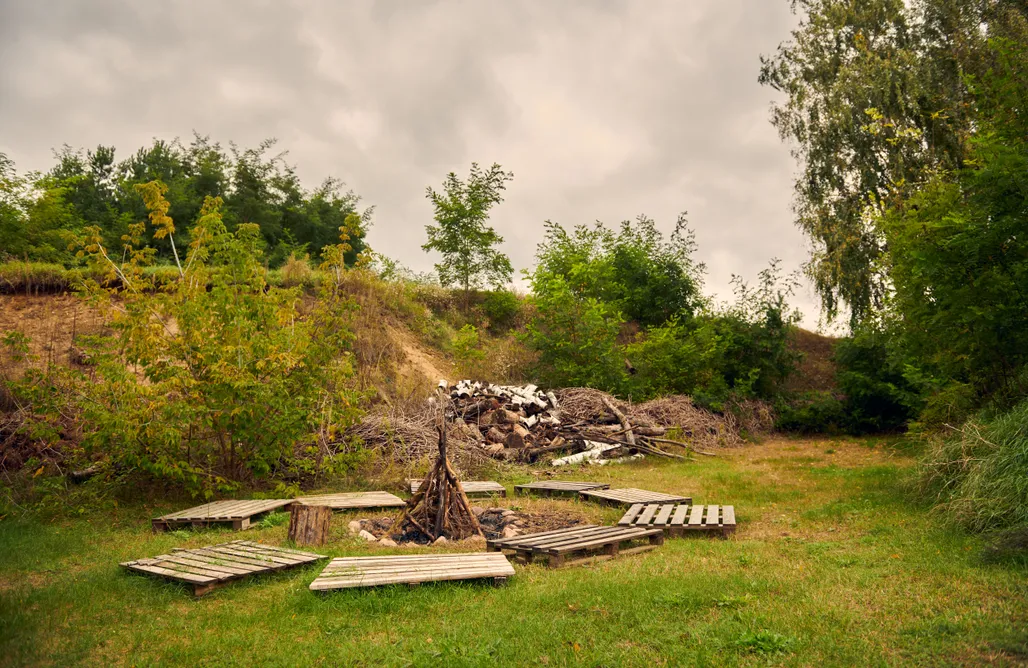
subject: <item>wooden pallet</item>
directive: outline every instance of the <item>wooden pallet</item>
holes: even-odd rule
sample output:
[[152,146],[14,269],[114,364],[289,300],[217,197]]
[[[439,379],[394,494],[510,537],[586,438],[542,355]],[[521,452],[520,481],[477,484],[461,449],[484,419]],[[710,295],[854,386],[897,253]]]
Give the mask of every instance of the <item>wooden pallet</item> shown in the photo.
[[401,507],[405,505],[405,501],[394,495],[383,491],[339,493],[296,498],[295,502],[307,505],[329,506],[335,510],[342,510],[364,508],[378,508]]
[[121,566],[136,572],[159,576],[193,586],[194,595],[201,596],[229,581],[257,574],[282,570],[327,558],[322,555],[239,540],[203,548],[189,549],[173,549],[171,554],[121,563]]
[[[556,567],[602,560],[652,549],[663,543],[664,537],[663,529],[655,528],[585,525],[576,527],[525,535],[507,539],[487,540],[487,551],[511,550],[522,560],[530,563],[535,556],[547,556],[549,567]],[[649,544],[626,549],[622,546],[646,538]]]
[[501,583],[514,574],[514,569],[503,554],[479,553],[460,554],[393,555],[387,556],[340,558],[333,559],[309,586],[312,591],[320,591],[391,584],[403,584],[416,585],[424,582],[489,578],[493,578],[495,583]]
[[691,503],[692,498],[632,488],[618,489],[583,490],[579,493],[583,499],[599,501],[607,504],[627,506],[639,503]]
[[[475,496],[490,496],[497,495],[501,497],[507,497],[507,490],[502,484],[492,481],[462,481],[461,484],[466,496],[470,497]],[[420,486],[422,481],[418,479],[412,479],[408,481],[411,494],[416,494]]]
[[189,525],[198,527],[231,522],[234,530],[244,530],[249,528],[254,517],[264,513],[291,505],[294,501],[290,499],[275,499],[273,500],[224,500],[212,502],[152,519],[152,527],[155,532],[164,531],[177,527]]
[[734,506],[706,505],[708,506],[684,504],[636,504],[630,507],[618,523],[619,526],[649,527],[660,527],[672,536],[680,536],[687,532],[705,532],[714,533],[726,537],[736,530]]
[[540,481],[514,486],[515,495],[529,493],[548,496],[559,495],[576,495],[583,490],[608,489],[610,484],[589,482],[567,481],[549,480],[551,481]]

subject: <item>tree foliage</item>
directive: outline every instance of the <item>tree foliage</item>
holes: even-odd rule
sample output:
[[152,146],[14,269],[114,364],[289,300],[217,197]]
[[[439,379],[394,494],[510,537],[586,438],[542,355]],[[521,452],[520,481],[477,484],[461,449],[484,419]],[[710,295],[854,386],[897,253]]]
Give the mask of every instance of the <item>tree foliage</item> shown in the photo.
[[696,246],[684,213],[678,217],[669,241],[665,239],[653,220],[643,215],[632,221],[624,221],[616,232],[598,222],[593,227],[577,226],[570,232],[558,223],[546,221],[544,238],[537,250],[537,265],[531,276],[533,287],[542,286],[555,277],[561,277],[575,294],[608,304],[629,320],[644,326],[659,325],[673,318],[690,318],[702,302],[699,294],[704,267],[692,259]]
[[[333,244],[338,230],[352,213],[360,216],[363,227],[371,223],[372,209],[358,210],[361,198],[330,177],[314,190],[305,190],[283,154],[271,155],[275,142],[270,139],[249,150],[230,145],[229,152],[208,138],[196,135],[189,144],[159,140],[118,162],[113,147],[103,146],[84,152],[65,146],[56,155],[56,164],[45,173],[18,177],[6,156],[0,159],[0,253],[31,260],[72,264],[76,261],[67,249],[68,241],[88,226],[98,227],[106,248],[118,247],[125,227],[147,216],[150,210],[136,187],[156,180],[164,184],[168,218],[174,221],[196,221],[207,197],[221,197],[223,219],[229,231],[245,224],[255,224],[260,232],[258,239],[270,264],[278,267],[291,253],[320,255],[323,248]],[[149,239],[160,261],[174,262],[173,238],[188,245],[190,231],[184,228],[177,237],[160,236]],[[350,230],[352,248],[346,259],[351,265],[364,247],[365,227]]]
[[422,247],[425,251],[437,251],[444,257],[434,266],[443,286],[458,285],[464,292],[466,306],[472,289],[486,285],[501,286],[511,281],[513,269],[507,256],[496,249],[504,241],[487,222],[490,209],[502,201],[502,193],[513,176],[511,172],[504,172],[498,163],[485,170],[481,169],[477,163],[472,163],[468,179],[463,181],[451,171],[445,179],[442,193],[427,187],[427,198],[432,202],[435,224],[426,226],[428,240]]
[[[93,337],[89,349],[96,373],[80,387],[85,453],[208,494],[271,475],[307,475],[336,470],[349,461],[339,443],[341,430],[357,416],[358,398],[348,382],[352,373],[347,316],[354,303],[329,284],[312,310],[302,308],[299,291],[267,286],[261,260],[261,231],[256,223],[241,223],[231,232],[224,222],[221,198],[207,197],[191,227],[180,278],[158,290],[144,269],[155,260],[156,250],[145,245],[144,223],[134,224],[122,240],[125,262],[105,248],[99,226],[89,226],[80,241],[80,255],[120,280],[121,288],[103,288],[95,281],[86,281],[86,294],[104,312],[113,335]],[[153,182],[140,186],[158,234],[171,241],[176,231],[166,217],[165,184]]]
[[846,305],[855,324],[881,306],[890,285],[878,262],[887,247],[871,223],[877,203],[908,194],[935,170],[961,168],[967,155],[964,139],[974,125],[964,73],[984,41],[981,26],[988,26],[1003,2],[986,0],[920,0],[910,3],[899,0],[795,0],[794,9],[803,17],[791,40],[782,44],[774,56],[762,59],[760,81],[785,94],[785,100],[773,106],[772,121],[784,139],[791,142],[802,170],[796,181],[795,209],[798,223],[814,244],[808,271],[830,316]]

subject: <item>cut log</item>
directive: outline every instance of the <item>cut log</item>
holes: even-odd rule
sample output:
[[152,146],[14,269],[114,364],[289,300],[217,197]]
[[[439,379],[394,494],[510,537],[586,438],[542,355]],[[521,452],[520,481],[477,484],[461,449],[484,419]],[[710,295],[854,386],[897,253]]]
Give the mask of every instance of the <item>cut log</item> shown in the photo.
[[517,431],[513,431],[505,437],[504,442],[505,447],[511,449],[521,449],[525,448],[525,442],[522,436]]
[[294,503],[291,508],[288,532],[288,539],[299,545],[321,546],[327,542],[330,530],[332,512],[332,508],[328,506],[317,506]]
[[625,432],[626,441],[630,444],[634,446],[636,442],[632,429],[632,425],[628,421],[626,416],[607,398],[603,396],[603,403],[612,413],[618,420]]

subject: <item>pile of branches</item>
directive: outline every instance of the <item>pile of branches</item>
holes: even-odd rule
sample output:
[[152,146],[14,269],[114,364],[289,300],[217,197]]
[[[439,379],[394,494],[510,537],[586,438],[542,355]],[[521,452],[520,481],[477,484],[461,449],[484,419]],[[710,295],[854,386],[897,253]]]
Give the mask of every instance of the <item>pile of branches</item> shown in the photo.
[[[734,425],[709,412],[695,407],[687,397],[660,400],[633,407],[601,391],[585,388],[575,388],[553,392],[542,392],[535,386],[501,386],[468,381],[462,381],[453,387],[441,382],[440,389],[448,392],[455,419],[470,428],[484,452],[495,458],[531,462],[546,454],[575,454],[587,451],[596,452],[598,458],[613,458],[641,453],[680,459],[682,454],[667,451],[667,445],[705,454],[695,446],[732,445],[740,440]],[[672,427],[683,437],[675,439],[667,437]]]
[[419,533],[434,541],[443,538],[458,540],[474,536],[483,537],[481,527],[447,455],[447,431],[441,420],[437,427],[438,441],[438,456],[432,469],[422,482],[417,492],[408,501],[401,516],[397,518],[388,533],[398,537],[408,537]]

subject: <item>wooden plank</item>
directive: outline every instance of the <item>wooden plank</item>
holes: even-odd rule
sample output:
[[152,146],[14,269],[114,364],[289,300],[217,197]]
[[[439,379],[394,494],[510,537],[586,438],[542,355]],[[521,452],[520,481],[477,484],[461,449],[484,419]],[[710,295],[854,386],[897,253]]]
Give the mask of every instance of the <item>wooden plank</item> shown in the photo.
[[723,506],[723,522],[726,527],[730,527],[734,528],[736,525],[734,510],[734,506]]
[[686,504],[680,504],[675,511],[670,523],[673,526],[681,526],[684,522],[689,511],[689,506]]
[[576,527],[519,536],[508,539],[496,539],[486,542],[489,544],[506,547],[526,546],[530,547],[535,544],[543,542],[550,538],[587,533],[604,528],[597,525],[584,525]]
[[637,503],[661,503],[674,502],[691,503],[691,498],[632,488],[623,489],[593,490],[584,490],[578,493],[585,499],[599,500],[626,505]]
[[[506,496],[506,488],[500,483],[493,481],[461,481],[461,485],[464,491],[467,496],[490,496],[495,495]],[[420,488],[422,480],[412,479],[409,483],[411,493],[416,494]]]
[[635,524],[640,525],[648,525],[659,508],[660,507],[654,504],[650,504],[645,506],[643,511]]
[[633,524],[645,506],[645,504],[633,504],[617,524],[622,525],[628,525]]
[[666,526],[673,510],[674,510],[675,506],[674,504],[665,504],[659,507],[660,509],[652,523],[657,526]]
[[159,575],[172,579],[185,582],[200,584],[215,582],[217,578],[192,574],[156,566],[143,565],[135,562],[128,562],[121,565],[129,569],[145,573]]
[[640,529],[618,534],[610,534],[591,540],[567,544],[547,549],[547,552],[558,553],[586,549],[610,544],[612,542],[622,542],[657,535],[663,535],[662,529]]
[[688,528],[692,529],[701,527],[701,525],[704,508],[702,505],[694,505],[692,508],[688,524]]
[[487,541],[487,545],[494,545],[501,546],[514,545],[533,540],[542,538],[553,535],[563,534],[569,531],[583,530],[595,528],[598,525],[578,525],[578,526],[519,536],[507,539],[492,539]]
[[369,566],[367,558],[335,558],[309,586],[313,591],[403,583],[416,584],[424,582],[482,578],[487,577],[506,578],[514,575],[514,570],[503,554],[489,553],[472,553],[451,555],[397,555],[374,558],[375,563]]
[[313,505],[322,505],[331,507],[336,510],[340,510],[357,508],[400,507],[405,505],[404,501],[392,494],[382,491],[370,492],[342,493],[302,497],[297,498],[295,502]]
[[207,571],[214,577],[223,578],[244,575],[262,570],[258,567],[239,564],[231,564],[214,563],[214,559],[201,555],[195,555],[187,553],[187,556],[175,555],[165,555],[159,558],[163,561],[178,564]]
[[286,506],[293,502],[289,499],[279,499],[275,500],[220,500],[153,518],[155,522],[225,521],[248,518],[258,514]]
[[716,528],[720,526],[719,517],[719,505],[708,505],[706,515],[706,526],[712,528]]

